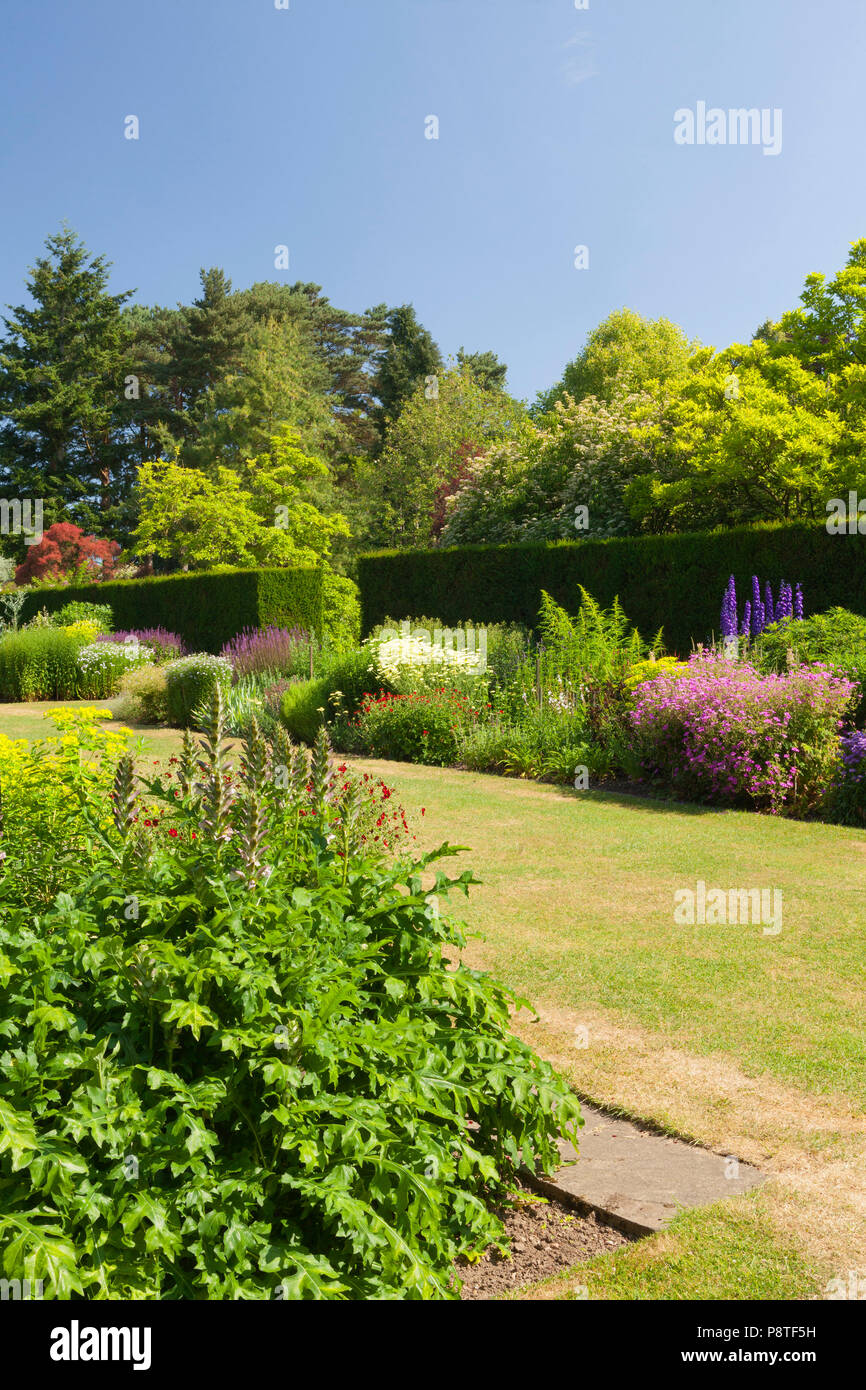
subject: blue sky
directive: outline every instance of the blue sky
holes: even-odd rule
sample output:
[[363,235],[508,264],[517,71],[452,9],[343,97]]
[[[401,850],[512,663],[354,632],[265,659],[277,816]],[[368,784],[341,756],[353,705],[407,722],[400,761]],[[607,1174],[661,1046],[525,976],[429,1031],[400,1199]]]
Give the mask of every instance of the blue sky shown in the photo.
[[[446,353],[493,348],[509,364],[510,389],[528,398],[555,380],[595,324],[621,305],[676,320],[689,335],[723,348],[796,303],[808,271],[835,272],[866,227],[864,58],[866,3],[849,0],[591,0],[584,11],[571,0],[294,0],[282,11],[270,0],[37,0],[5,9],[0,67],[0,304],[21,302],[25,272],[62,219],[114,263],[112,288],[135,289],[137,300],[170,304],[195,297],[200,266],[221,265],[239,288],[261,279],[314,280],[342,308],[411,301]],[[782,109],[782,150],[775,158],[756,146],[676,145],[674,111],[712,106]],[[274,247],[289,246],[289,272],[274,269]],[[127,115],[140,118],[140,140],[123,138]],[[589,270],[573,267],[577,244],[589,246]],[[439,117],[439,140],[424,139],[428,115]]]

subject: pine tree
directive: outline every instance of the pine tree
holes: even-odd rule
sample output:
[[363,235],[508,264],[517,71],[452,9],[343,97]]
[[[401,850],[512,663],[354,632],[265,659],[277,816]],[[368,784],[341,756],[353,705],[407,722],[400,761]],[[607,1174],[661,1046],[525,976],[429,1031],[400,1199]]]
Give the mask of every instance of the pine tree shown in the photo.
[[428,330],[419,323],[413,306],[409,304],[389,310],[385,318],[389,334],[387,342],[379,358],[375,390],[380,402],[379,418],[383,432],[389,422],[398,418],[403,405],[428,376],[437,376],[444,370],[440,351]]
[[474,378],[483,389],[504,391],[506,385],[507,365],[501,362],[495,352],[489,350],[485,352],[466,353],[462,346],[456,355],[459,368],[468,368]]
[[45,522],[65,518],[104,534],[111,529],[130,486],[128,440],[123,417],[123,384],[128,362],[129,333],[121,310],[130,293],[108,294],[109,264],[101,255],[93,258],[74,232],[66,226],[46,241],[47,255],[38,259],[27,280],[33,307],[17,306],[3,322],[7,333],[0,343],[0,490],[24,497],[43,498]]
[[169,323],[171,335],[168,358],[163,372],[178,420],[182,420],[184,432],[193,437],[197,435],[201,419],[208,415],[206,395],[239,368],[249,329],[249,319],[240,296],[232,294],[232,282],[219,267],[200,271],[202,294],[187,308],[183,308]]

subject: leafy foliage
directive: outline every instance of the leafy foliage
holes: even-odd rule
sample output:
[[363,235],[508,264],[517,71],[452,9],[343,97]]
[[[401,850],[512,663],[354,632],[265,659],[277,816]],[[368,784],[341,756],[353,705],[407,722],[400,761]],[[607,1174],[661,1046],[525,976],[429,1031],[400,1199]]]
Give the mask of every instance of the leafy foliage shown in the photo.
[[40,540],[29,548],[25,559],[15,570],[15,582],[21,586],[38,581],[59,581],[84,583],[110,578],[116,557],[121,547],[114,541],[107,541],[84,535],[80,527],[64,522],[55,522],[45,531]]
[[3,634],[0,638],[0,699],[10,701],[52,700],[74,698],[80,693],[83,678],[78,656],[87,639],[83,633],[75,634],[64,629],[49,627],[37,627]]
[[166,701],[169,720],[174,726],[182,728],[195,727],[195,710],[204,703],[209,703],[218,686],[224,695],[232,681],[232,668],[228,657],[199,653],[190,655],[168,663],[162,667],[166,683]]
[[[250,739],[237,777],[225,766],[217,701],[202,767],[188,740],[176,781],[157,780],[145,789],[162,811],[143,820],[133,762],[122,760],[115,775],[112,818],[82,813],[90,853],[55,901],[34,915],[19,899],[26,864],[15,845],[0,877],[0,1012],[4,1050],[0,1072],[0,1242],[6,1275],[45,1278],[55,1298],[444,1299],[456,1297],[453,1261],[502,1240],[502,1226],[491,1207],[522,1163],[550,1167],[559,1161],[554,1138],[579,1123],[578,1104],[552,1070],[509,1032],[509,993],[479,973],[448,963],[462,936],[438,911],[439,896],[473,881],[468,871],[452,882],[437,866],[448,846],[410,865],[359,852],[353,794],[329,769],[326,744],[320,740],[309,765],[297,750]],[[421,883],[427,870],[435,872],[434,899]]]

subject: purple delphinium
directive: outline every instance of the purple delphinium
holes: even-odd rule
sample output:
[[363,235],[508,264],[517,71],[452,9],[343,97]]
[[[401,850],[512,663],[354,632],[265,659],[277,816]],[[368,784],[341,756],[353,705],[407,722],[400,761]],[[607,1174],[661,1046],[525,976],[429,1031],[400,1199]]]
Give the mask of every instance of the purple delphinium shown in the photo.
[[803,595],[800,583],[798,582],[795,587],[793,601],[793,612],[795,620],[802,620],[804,610],[803,599]]
[[[762,599],[760,578],[752,575],[752,601],[745,603],[743,621],[739,627],[739,636],[759,637],[768,625],[791,619],[802,620],[804,604],[802,590],[799,582],[794,589],[786,580],[780,583],[778,600],[774,601],[771,584],[766,580]],[[722,610],[722,637],[733,636],[737,630],[737,614],[733,575],[725,591]],[[730,621],[732,594],[733,598],[733,627],[726,626]]]
[[173,660],[188,654],[183,640],[179,635],[172,633],[161,627],[147,629],[131,630],[123,630],[97,636],[96,642],[114,642],[135,641],[148,645],[154,650],[158,662]]
[[757,576],[752,576],[751,630],[751,636],[758,636],[762,632],[764,624],[764,610],[760,592],[760,583]]
[[263,629],[244,629],[223,646],[221,654],[232,662],[235,681],[243,676],[272,672],[287,676],[293,674],[299,659],[299,648],[308,649],[311,635],[299,627],[288,629],[271,625]]
[[724,595],[721,609],[720,624],[721,635],[723,639],[730,638],[737,635],[737,600],[734,575],[731,575]]

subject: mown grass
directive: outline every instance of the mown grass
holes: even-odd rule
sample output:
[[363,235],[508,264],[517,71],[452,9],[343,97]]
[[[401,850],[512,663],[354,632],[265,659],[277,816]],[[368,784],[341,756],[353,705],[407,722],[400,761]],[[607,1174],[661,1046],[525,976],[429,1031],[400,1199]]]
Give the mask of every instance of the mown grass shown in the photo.
[[787,1246],[776,1238],[763,1195],[758,1193],[680,1214],[662,1233],[624,1246],[609,1255],[598,1256],[523,1293],[534,1300],[675,1301],[702,1300],[800,1300],[822,1297],[833,1271],[832,1263],[818,1271],[795,1245]]
[[[733,812],[718,812],[594,791],[577,793],[537,784],[434,769],[376,763],[406,796],[427,805],[424,836],[432,842],[446,837],[472,846],[468,858],[485,882],[462,912],[471,928],[482,933],[484,963],[519,990],[559,1006],[600,1005],[652,1030],[679,1047],[732,1056],[748,1073],[766,1072],[817,1094],[841,1093],[866,1108],[866,1037],[862,985],[866,972],[866,838],[860,830]],[[782,894],[782,930],[767,936],[760,924],[681,926],[674,921],[674,892],[700,881],[722,888],[778,888]]]

